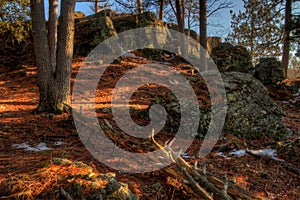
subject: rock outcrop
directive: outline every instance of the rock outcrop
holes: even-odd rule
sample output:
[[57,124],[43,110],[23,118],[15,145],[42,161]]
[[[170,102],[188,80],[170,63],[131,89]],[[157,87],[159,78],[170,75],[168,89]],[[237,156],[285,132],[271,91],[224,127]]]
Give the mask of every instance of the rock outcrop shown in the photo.
[[79,55],[84,56],[88,55],[96,46],[104,40],[109,38],[109,37],[117,35],[117,31],[115,29],[112,21],[110,17],[104,16],[106,17],[102,17],[85,21],[79,21],[75,26],[75,30],[74,51],[75,55]]
[[231,71],[247,73],[252,74],[254,73],[254,68],[251,62],[251,57],[247,49],[241,46],[234,46],[229,43],[219,43],[218,47],[213,48],[211,53],[211,57],[214,61],[218,68],[220,72],[227,72]]
[[222,38],[220,37],[207,37],[207,51],[210,55],[211,54],[213,49],[217,47],[221,42],[222,44]]
[[67,167],[71,169],[73,168],[78,169],[85,173],[72,174],[68,176],[64,177],[60,177],[61,180],[65,180],[70,182],[69,184],[65,184],[65,187],[63,187],[63,191],[64,191],[72,197],[74,198],[87,199],[100,199],[123,200],[137,200],[137,197],[129,189],[127,184],[121,183],[117,181],[116,174],[114,173],[99,174],[93,171],[93,169],[87,165],[81,162],[73,162],[69,160],[61,158],[53,158],[53,164],[63,167]]
[[226,120],[224,128],[224,132],[228,134],[232,134],[247,138],[260,138],[266,136],[277,140],[281,140],[288,136],[290,132],[282,123],[282,118],[285,114],[280,106],[274,102],[274,100],[270,98],[267,91],[261,82],[257,80],[248,74],[235,72],[222,73],[222,77],[225,85],[228,107]]
[[77,11],[76,10],[74,17],[76,19],[86,17],[86,16],[83,12]]
[[[221,73],[226,93],[227,112],[225,122],[222,133],[223,135],[232,134],[242,138],[253,139],[258,139],[271,138],[279,141],[283,140],[290,135],[291,131],[282,124],[282,119],[285,115],[281,107],[269,96],[267,91],[263,84],[251,75],[245,73],[233,72],[224,72],[226,73]],[[200,138],[204,137],[207,132],[210,122],[212,126],[219,124],[217,123],[211,122],[210,107],[200,106],[200,119],[198,131],[198,134]],[[172,113],[173,118],[170,124],[167,124],[171,127],[178,127],[180,119],[180,111],[175,107],[171,107],[166,104],[165,107],[168,113]],[[201,99],[209,98],[208,94],[203,91],[201,94]],[[197,83],[199,88],[205,88],[205,83],[201,81]],[[214,112],[218,115],[218,111]],[[205,104],[208,105],[210,101]]]
[[259,64],[258,63],[255,67],[255,72],[254,77],[261,81],[264,85],[275,85],[281,82],[285,78],[284,73],[284,67],[282,63],[275,58],[261,58]]

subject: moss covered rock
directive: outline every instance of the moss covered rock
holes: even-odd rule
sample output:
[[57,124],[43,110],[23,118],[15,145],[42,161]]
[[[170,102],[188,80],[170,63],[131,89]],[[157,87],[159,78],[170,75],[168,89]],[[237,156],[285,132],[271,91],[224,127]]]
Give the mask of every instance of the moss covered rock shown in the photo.
[[260,61],[260,63],[255,66],[255,72],[254,77],[261,81],[263,84],[268,85],[275,85],[281,82],[285,78],[284,73],[284,67],[282,63],[275,58],[261,58]]
[[251,62],[251,58],[250,54],[247,50],[247,49],[241,46],[234,46],[229,43],[219,43],[218,47],[213,48],[211,53],[211,57],[214,61],[218,68],[220,72],[226,72],[233,71],[246,73],[253,74],[254,72],[254,68]]
[[267,91],[260,81],[257,80],[248,74],[235,72],[222,73],[222,77],[225,85],[228,107],[226,120],[223,132],[251,139],[269,137],[278,140],[283,140],[290,134],[290,130],[283,125],[281,121],[285,114],[280,106],[273,101],[269,96]]
[[[111,18],[105,16],[105,17],[96,18],[92,18],[89,20],[76,23],[75,28],[74,54],[78,55],[85,56],[89,53],[99,44],[106,39],[110,38],[109,37],[117,35],[117,33],[115,29],[112,21]],[[111,48],[113,47],[109,47],[107,48]]]

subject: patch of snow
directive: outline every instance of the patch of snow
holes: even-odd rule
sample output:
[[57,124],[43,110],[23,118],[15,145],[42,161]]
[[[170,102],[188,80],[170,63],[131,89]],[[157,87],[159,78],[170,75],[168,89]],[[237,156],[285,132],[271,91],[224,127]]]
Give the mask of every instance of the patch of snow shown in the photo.
[[225,156],[223,152],[217,152],[217,155],[226,159],[231,159],[226,156],[226,154]]
[[[265,156],[269,157],[274,160],[282,162],[286,162],[284,160],[277,157],[277,153],[276,150],[268,148],[267,149],[257,150],[235,150],[229,153],[228,155],[232,155],[234,156],[241,157],[249,154],[246,153],[248,152],[258,156]],[[217,155],[224,158],[229,159],[223,152],[218,152]]]
[[234,151],[229,153],[229,155],[233,155],[239,157],[245,156],[246,154],[246,150],[234,150]]
[[187,153],[182,153],[180,154],[182,158],[189,159],[195,159],[195,156],[191,156]]
[[273,159],[274,160],[281,161],[279,162],[284,162],[284,160],[279,158],[277,158],[277,154],[276,150],[272,149],[264,149],[260,150],[249,150],[249,152],[251,152],[253,154],[260,156],[267,156]]
[[41,150],[39,151],[52,150],[52,148],[47,147],[46,143],[42,142],[41,142],[37,145],[37,149]]
[[27,144],[27,142],[20,144],[13,144],[12,147],[14,147],[18,149],[23,149],[27,151],[39,151],[52,150],[52,148],[47,147],[46,143],[42,142],[41,142],[35,147],[33,147]]
[[277,155],[276,150],[270,149],[264,149],[260,150],[247,150],[253,154],[260,156],[267,156],[272,157]]
[[36,151],[37,149],[33,147],[32,147],[26,143],[21,143],[23,144],[13,144],[12,146],[18,149],[23,149],[27,151]]
[[60,146],[68,143],[64,142],[58,141],[53,144],[56,146]]

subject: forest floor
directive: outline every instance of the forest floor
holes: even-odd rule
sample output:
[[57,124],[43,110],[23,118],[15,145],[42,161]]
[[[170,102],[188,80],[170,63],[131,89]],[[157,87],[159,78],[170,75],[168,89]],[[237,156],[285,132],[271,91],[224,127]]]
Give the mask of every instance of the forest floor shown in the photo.
[[[73,161],[80,161],[87,164],[100,173],[116,172],[118,181],[129,184],[130,189],[141,199],[190,199],[192,195],[183,189],[174,185],[170,180],[168,174],[163,170],[146,173],[135,174],[121,173],[106,166],[94,158],[87,150],[81,141],[78,135],[72,119],[68,114],[53,115],[49,113],[32,114],[39,100],[37,83],[36,68],[29,66],[25,69],[10,71],[0,67],[0,86],[1,90],[0,101],[0,199],[15,199],[21,196],[22,191],[18,191],[15,186],[8,187],[7,180],[13,177],[30,175],[47,166],[53,165],[52,161],[54,157],[66,158]],[[287,156],[286,152],[280,150],[275,160],[265,156],[258,156],[248,155],[240,156],[228,155],[231,151],[249,149],[253,150],[274,149],[293,143],[300,136],[295,133],[300,133],[300,113],[298,108],[291,103],[277,100],[283,107],[287,115],[283,120],[286,126],[290,128],[294,133],[287,142],[278,142],[271,140],[255,140],[251,141],[236,137],[232,135],[228,135],[218,142],[213,150],[203,159],[195,157],[202,141],[197,138],[187,152],[186,161],[192,164],[205,162],[207,166],[206,171],[222,177],[227,176],[227,178],[242,188],[262,198],[271,199],[300,199],[300,175],[296,169],[300,169],[299,156],[300,148],[295,147],[295,157]],[[129,60],[116,65],[119,72],[109,71],[104,82],[105,86],[97,92],[97,102],[109,102],[112,88],[117,81],[117,74],[124,74],[127,66],[134,66],[144,61],[140,60],[135,63]],[[58,187],[56,182],[47,185],[33,184],[29,187],[36,189],[35,199],[44,192],[51,191],[53,187]],[[19,145],[35,147],[43,141],[50,150],[38,151],[22,149]],[[73,65],[73,73],[72,78],[74,78],[82,59],[78,59]],[[217,153],[222,147],[225,156]],[[104,103],[98,106],[110,106]],[[143,119],[139,118],[139,123],[143,123]],[[159,141],[165,141],[162,135]],[[161,90],[156,90],[155,93],[159,94]],[[149,102],[146,95],[144,101]]]

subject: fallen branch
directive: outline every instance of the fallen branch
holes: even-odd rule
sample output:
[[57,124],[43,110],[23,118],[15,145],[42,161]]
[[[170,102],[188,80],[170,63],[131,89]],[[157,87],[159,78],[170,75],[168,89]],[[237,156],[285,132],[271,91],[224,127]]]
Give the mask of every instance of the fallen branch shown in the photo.
[[[181,173],[182,171],[185,178],[190,182],[191,186],[195,192],[203,198],[208,200],[214,199],[231,200],[237,197],[243,199],[260,199],[239,187],[225,180],[220,179],[213,175],[208,173],[202,174],[197,168],[193,167],[186,162],[179,154],[175,152],[167,145],[164,147],[160,144],[154,139],[154,130],[152,130],[151,138],[153,143],[159,148],[163,150],[165,154],[169,156],[172,161],[176,164],[177,170],[180,169],[179,172],[174,169],[167,168],[165,171],[175,178],[181,177]],[[182,180],[182,184],[187,188],[189,186]]]

